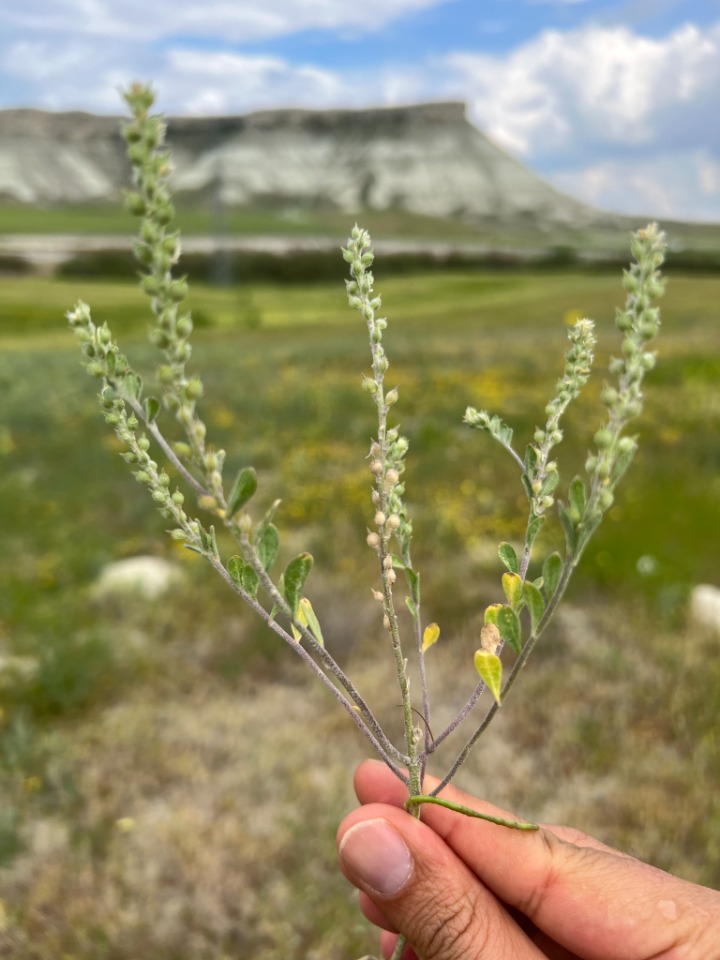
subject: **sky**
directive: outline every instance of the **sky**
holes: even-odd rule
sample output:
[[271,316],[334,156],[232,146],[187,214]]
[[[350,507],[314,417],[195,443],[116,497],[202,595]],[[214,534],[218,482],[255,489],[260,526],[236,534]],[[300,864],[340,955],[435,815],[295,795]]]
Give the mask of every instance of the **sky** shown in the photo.
[[169,114],[217,115],[277,107],[359,107],[462,99],[468,104],[468,118],[494,141],[561,190],[608,211],[720,223],[720,0],[201,0],[0,0],[0,108],[26,106],[55,110],[78,109],[112,114],[121,112],[119,90],[134,79],[152,82],[161,108]]

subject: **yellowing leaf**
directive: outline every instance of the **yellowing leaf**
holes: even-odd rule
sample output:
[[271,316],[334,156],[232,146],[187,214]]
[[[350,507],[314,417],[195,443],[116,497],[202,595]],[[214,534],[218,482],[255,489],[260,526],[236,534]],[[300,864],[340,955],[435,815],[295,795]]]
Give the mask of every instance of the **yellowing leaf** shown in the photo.
[[505,573],[502,577],[502,585],[509,604],[515,609],[523,598],[523,582],[519,575],[514,573]]
[[503,605],[498,603],[490,605],[486,608],[484,616],[484,624],[496,624],[498,612],[501,610]]
[[494,623],[487,623],[481,628],[480,641],[482,649],[491,653],[495,652],[501,640],[499,629]]
[[440,629],[437,623],[432,623],[427,625],[423,633],[422,646],[421,648],[423,653],[427,651],[434,643],[436,643],[440,635]]
[[307,597],[302,597],[299,603],[298,614],[298,620],[302,625],[307,627],[320,645],[324,647],[324,640],[320,625],[310,601]]
[[488,688],[499,705],[502,686],[502,664],[500,658],[495,654],[483,649],[478,649],[474,655],[474,664],[481,678],[485,683]]

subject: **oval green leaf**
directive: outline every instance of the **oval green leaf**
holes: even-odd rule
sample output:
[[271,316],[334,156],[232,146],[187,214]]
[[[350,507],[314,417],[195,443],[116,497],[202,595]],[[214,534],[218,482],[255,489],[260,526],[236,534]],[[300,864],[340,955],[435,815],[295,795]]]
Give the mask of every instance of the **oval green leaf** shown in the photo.
[[559,583],[562,571],[563,561],[559,553],[556,552],[549,555],[544,562],[542,571],[544,584],[545,595],[548,600],[552,597]]
[[573,514],[573,518],[576,522],[580,520],[585,512],[586,502],[586,493],[584,483],[580,477],[576,475],[570,483],[569,492],[569,504]]
[[521,628],[519,619],[515,611],[509,606],[504,606],[498,611],[497,618],[497,626],[500,632],[502,638],[516,653],[520,653],[522,648],[521,639]]
[[523,593],[526,605],[530,613],[531,623],[533,632],[536,630],[544,612],[545,608],[545,602],[539,589],[533,584],[529,582],[525,582],[523,586]]
[[512,545],[506,542],[500,542],[498,549],[498,554],[502,562],[510,573],[517,574],[519,570],[519,561],[515,550]]
[[256,538],[256,550],[261,563],[266,572],[269,572],[276,560],[279,549],[279,533],[275,525],[267,522],[261,530]]
[[155,420],[160,410],[160,402],[156,397],[150,396],[145,398],[144,403],[145,415],[148,423],[153,423]]
[[297,618],[299,605],[303,589],[312,568],[313,562],[312,554],[302,553],[292,560],[286,569],[284,575],[284,585],[285,595],[291,610],[292,620]]
[[244,562],[240,556],[236,555],[228,559],[227,570],[233,582],[240,586],[242,585],[242,571],[244,566]]
[[230,494],[227,501],[227,507],[228,515],[231,516],[239,510],[249,501],[256,491],[257,487],[257,476],[253,467],[246,467],[241,469],[237,475]]
[[244,590],[254,599],[257,595],[260,580],[257,573],[249,564],[245,564],[242,573],[242,585]]

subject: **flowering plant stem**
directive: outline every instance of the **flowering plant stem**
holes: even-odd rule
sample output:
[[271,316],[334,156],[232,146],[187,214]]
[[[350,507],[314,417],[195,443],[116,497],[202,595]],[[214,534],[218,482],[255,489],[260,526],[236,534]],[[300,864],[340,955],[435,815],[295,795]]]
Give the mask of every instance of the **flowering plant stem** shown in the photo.
[[[561,418],[589,379],[595,341],[592,321],[581,318],[570,329],[564,369],[545,411],[545,419],[521,454],[513,445],[513,429],[495,415],[468,406],[464,423],[490,435],[514,460],[528,501],[526,532],[518,551],[507,541],[499,544],[503,601],[488,605],[473,662],[479,676],[464,706],[437,736],[432,735],[426,657],[441,635],[437,623],[424,623],[419,576],[411,557],[412,529],[403,477],[409,442],[388,419],[399,393],[385,384],[389,364],[382,339],[388,320],[378,315],[381,305],[370,268],[375,258],[368,233],[355,225],[343,254],[351,273],[346,283],[349,305],[361,314],[368,328],[372,371],[362,384],[376,406],[377,432],[368,453],[373,517],[366,539],[376,558],[379,582],[373,593],[393,659],[403,712],[404,746],[400,750],[386,734],[360,691],[335,660],[305,589],[314,562],[309,552],[292,557],[278,577],[273,572],[280,553],[280,533],[274,522],[279,499],[260,518],[251,514],[249,506],[259,482],[252,466],[242,466],[231,485],[222,478],[226,452],[211,446],[197,406],[204,392],[200,377],[187,373],[193,318],[183,306],[188,290],[187,280],[173,274],[181,253],[168,181],[170,169],[163,118],[150,113],[154,96],[148,88],[135,84],[124,95],[132,116],[124,131],[133,172],[133,190],[127,194],[127,208],[141,219],[135,251],[153,318],[150,339],[161,353],[157,369],[158,397],[146,393],[142,379],[132,368],[106,324],[95,325],[88,306],[80,302],[67,316],[84,355],[87,372],[100,381],[99,400],[106,419],[124,446],[123,457],[173,528],[169,535],[203,556],[236,594],[297,654],[337,701],[383,761],[407,787],[406,810],[419,818],[423,804],[433,803],[513,829],[535,830],[536,824],[480,814],[439,797],[497,713],[554,614],[588,542],[614,500],[615,489],[637,449],[637,439],[625,433],[628,424],[641,411],[643,378],[656,358],[646,347],[659,328],[659,311],[654,304],[665,288],[659,273],[665,250],[664,235],[652,224],[631,237],[633,262],[622,280],[628,297],[615,322],[622,335],[622,356],[611,361],[601,400],[607,411],[585,465],[586,480],[577,475],[567,486],[565,498],[555,501],[561,477],[551,451],[562,441]],[[430,756],[472,715],[486,688],[493,699],[436,787],[425,795],[422,785]],[[416,707],[411,696],[411,672],[403,645],[397,609],[398,574],[411,618],[414,671],[421,693]],[[531,575],[539,533],[554,510],[565,534],[565,550],[545,556]],[[223,524],[239,552],[223,560],[217,545],[215,524]],[[184,439],[171,443],[159,421],[161,415],[172,418]],[[502,654],[505,649],[515,658],[504,681]],[[167,471],[150,455],[153,442],[168,463]],[[197,510],[186,507],[186,493],[193,495]],[[405,942],[400,938],[394,957],[400,956]],[[172,488],[171,473],[185,487]]]

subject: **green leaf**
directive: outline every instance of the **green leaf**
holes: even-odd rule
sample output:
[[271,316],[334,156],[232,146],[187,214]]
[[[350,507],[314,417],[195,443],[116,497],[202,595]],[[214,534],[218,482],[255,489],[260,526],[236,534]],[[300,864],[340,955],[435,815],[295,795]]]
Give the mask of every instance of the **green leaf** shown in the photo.
[[556,471],[547,474],[543,482],[538,496],[543,497],[552,493],[558,485],[559,481],[559,473]]
[[524,489],[529,501],[533,501],[535,495],[532,488],[532,483],[528,474],[523,472],[521,479]]
[[404,570],[407,581],[410,588],[412,599],[416,605],[420,603],[420,575],[409,566],[405,565]]
[[259,577],[249,564],[246,564],[240,556],[235,555],[228,560],[227,569],[234,583],[254,598],[257,594],[259,586]]
[[502,575],[502,586],[509,604],[515,609],[521,604],[523,597],[523,583],[519,575],[515,573],[506,573]]
[[498,553],[502,562],[509,571],[514,574],[517,574],[519,570],[519,563],[517,555],[512,545],[506,542],[501,542],[498,548]]
[[234,555],[227,561],[227,570],[233,581],[233,582],[242,587],[242,571],[244,566],[244,562],[240,556]]
[[558,503],[558,510],[561,523],[564,532],[569,554],[573,553],[577,542],[576,531],[572,520],[567,510],[563,504]]
[[517,613],[509,606],[504,606],[498,611],[497,618],[497,626],[500,632],[502,639],[509,644],[516,653],[520,653],[522,648],[521,639],[521,628],[519,619]]
[[302,553],[290,562],[284,573],[284,583],[285,595],[291,609],[292,619],[296,619],[303,589],[313,565],[313,559],[310,553]]
[[527,475],[531,476],[535,473],[537,464],[538,456],[537,448],[533,445],[530,444],[526,447],[524,461]]
[[533,516],[529,523],[526,537],[527,547],[531,549],[537,536],[545,521],[545,515],[540,515],[538,516]]
[[526,605],[530,613],[531,623],[533,632],[535,632],[545,609],[545,602],[539,589],[533,584],[526,581],[523,585],[523,592]]
[[562,572],[563,562],[561,555],[555,551],[547,557],[543,565],[543,576],[545,593],[548,600],[553,596],[559,583]]
[[151,396],[145,398],[144,403],[145,415],[148,423],[153,423],[157,417],[160,410],[160,401],[156,398]]
[[302,625],[307,627],[320,646],[324,646],[324,639],[320,625],[316,615],[308,598],[304,597],[300,601],[298,613],[298,620]]
[[423,653],[427,651],[432,645],[436,643],[440,635],[440,629],[437,623],[432,623],[427,625],[423,633],[422,643],[421,648]]
[[476,670],[492,694],[499,706],[500,700],[502,685],[502,664],[500,658],[495,654],[479,648],[474,655],[474,662]]
[[569,489],[569,504],[573,515],[573,519],[577,522],[581,519],[585,511],[586,505],[586,492],[584,484],[580,477],[576,475],[571,482]]
[[502,604],[492,604],[487,607],[484,614],[484,624],[490,624],[497,625],[497,617],[499,612],[503,606]]
[[244,590],[254,599],[257,595],[260,582],[259,577],[255,570],[248,564],[245,564],[242,571],[242,585]]
[[628,468],[637,450],[637,446],[633,446],[630,450],[621,450],[612,466],[612,477],[611,475],[612,486],[616,485],[622,477]]
[[219,552],[217,544],[215,527],[212,524],[209,528],[210,548],[214,556],[219,556]]
[[205,551],[213,551],[213,536],[199,523],[199,536],[202,547]]
[[257,487],[257,476],[253,467],[246,467],[241,469],[237,475],[230,494],[227,501],[227,511],[229,516],[233,515],[245,505],[249,501],[256,491]]
[[123,377],[122,385],[125,392],[132,399],[139,400],[142,394],[143,384],[142,378],[137,374],[131,371]]
[[255,544],[259,559],[264,569],[269,572],[276,560],[279,549],[279,543],[280,539],[278,530],[273,523],[267,523],[259,530],[255,540]]

